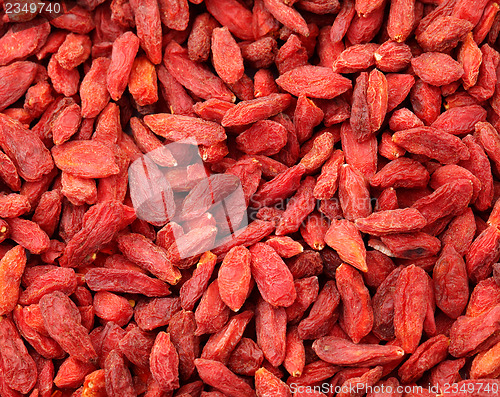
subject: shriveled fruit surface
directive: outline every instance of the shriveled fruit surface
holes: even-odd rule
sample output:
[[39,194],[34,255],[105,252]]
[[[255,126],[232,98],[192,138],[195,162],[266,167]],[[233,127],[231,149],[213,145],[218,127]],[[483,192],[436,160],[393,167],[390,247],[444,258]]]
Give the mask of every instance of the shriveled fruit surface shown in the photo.
[[92,0],[48,2],[4,0],[0,5],[0,396],[11,397],[336,397],[487,397],[500,395],[500,30],[499,0]]

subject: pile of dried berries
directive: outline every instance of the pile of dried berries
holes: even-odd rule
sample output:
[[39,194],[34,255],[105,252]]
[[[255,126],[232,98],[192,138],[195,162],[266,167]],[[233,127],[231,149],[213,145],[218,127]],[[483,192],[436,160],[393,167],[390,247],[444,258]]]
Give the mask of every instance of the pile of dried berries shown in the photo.
[[79,0],[75,2],[3,1],[0,23],[0,353],[0,396],[5,397],[106,397],[225,397],[339,396],[346,397],[488,397],[500,394],[500,112],[500,53],[496,50],[500,28],[499,0],[173,0]]

